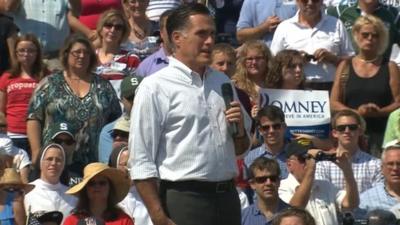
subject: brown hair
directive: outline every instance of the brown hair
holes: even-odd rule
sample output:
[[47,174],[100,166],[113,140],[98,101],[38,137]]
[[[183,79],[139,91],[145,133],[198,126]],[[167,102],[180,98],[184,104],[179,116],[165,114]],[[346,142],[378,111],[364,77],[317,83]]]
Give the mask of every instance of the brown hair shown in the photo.
[[315,221],[311,214],[307,211],[304,209],[293,207],[292,207],[285,210],[280,213],[273,219],[272,224],[273,225],[280,225],[283,219],[285,218],[292,217],[296,217],[302,220],[303,224],[304,225],[316,225]]
[[14,52],[11,69],[9,71],[11,75],[10,77],[13,78],[20,76],[22,71],[21,69],[21,65],[18,61],[16,57],[17,57],[17,53],[16,50],[19,43],[23,41],[28,41],[34,44],[36,48],[37,51],[35,60],[32,66],[32,75],[35,80],[39,81],[45,76],[45,72],[46,70],[44,65],[42,62],[42,50],[40,44],[38,40],[34,34],[28,34],[30,33],[19,36],[16,40],[14,46],[15,51]]
[[130,32],[130,27],[125,16],[122,11],[114,9],[110,9],[108,10],[103,12],[100,17],[97,24],[96,29],[97,34],[101,41],[102,41],[102,39],[101,32],[104,26],[104,24],[113,20],[116,18],[120,18],[123,23],[123,27],[121,40],[119,40],[119,44],[120,44],[128,39]]
[[275,175],[280,176],[281,172],[280,170],[279,163],[274,159],[272,159],[261,156],[261,157],[256,158],[252,164],[250,165],[249,172],[249,177],[250,179],[254,178],[254,174],[256,170],[262,170],[260,171],[266,170],[272,174]]
[[346,109],[345,109],[335,113],[332,119],[331,125],[334,130],[336,127],[337,120],[341,117],[348,116],[346,117],[351,117],[355,119],[363,132],[366,130],[366,123],[364,119],[359,114],[352,110]]
[[[251,98],[255,99],[258,97],[258,93],[256,92],[255,85],[248,77],[248,73],[245,64],[246,57],[249,50],[256,50],[260,52],[264,57],[267,62],[265,77],[266,78],[267,74],[269,70],[272,66],[272,54],[269,48],[264,42],[256,40],[251,40],[253,41],[248,41],[244,43],[241,50],[237,62],[236,72],[232,78],[235,82],[237,87],[245,91]],[[267,80],[265,78],[265,82],[267,82]]]
[[96,67],[97,63],[97,57],[94,51],[91,43],[84,35],[77,33],[71,35],[66,39],[62,48],[60,51],[60,61],[64,69],[64,70],[68,70],[68,56],[73,45],[77,43],[83,44],[87,49],[89,53],[90,60],[87,73],[88,72],[89,73]]
[[[279,52],[278,52],[274,58],[272,66],[268,72],[266,79],[267,85],[267,87],[272,88],[282,88],[283,84],[283,70],[286,66],[286,68],[290,65],[295,61],[302,61],[304,66],[304,61],[303,57],[299,51],[290,49],[286,49]],[[304,74],[303,76],[303,80],[299,86],[299,89],[304,89]]]

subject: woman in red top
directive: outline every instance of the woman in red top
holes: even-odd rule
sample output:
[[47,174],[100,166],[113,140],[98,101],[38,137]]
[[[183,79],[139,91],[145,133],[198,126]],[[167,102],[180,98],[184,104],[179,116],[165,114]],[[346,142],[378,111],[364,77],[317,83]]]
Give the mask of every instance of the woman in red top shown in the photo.
[[0,112],[5,114],[8,127],[7,130],[8,134],[13,141],[14,145],[25,150],[30,153],[29,145],[26,134],[26,121],[28,105],[29,101],[37,83],[42,79],[45,74],[45,70],[43,64],[42,64],[40,44],[35,36],[31,34],[19,36],[14,44],[15,52],[13,56],[14,60],[11,70],[3,74],[0,79]]
[[63,225],[89,224],[121,225],[133,225],[133,220],[117,206],[118,202],[124,199],[130,188],[130,180],[125,173],[115,168],[111,168],[105,164],[101,163],[90,163],[84,169],[84,177],[82,181],[68,190],[66,194],[72,194],[78,197],[78,202],[76,207],[73,211],[71,215],[66,218]]

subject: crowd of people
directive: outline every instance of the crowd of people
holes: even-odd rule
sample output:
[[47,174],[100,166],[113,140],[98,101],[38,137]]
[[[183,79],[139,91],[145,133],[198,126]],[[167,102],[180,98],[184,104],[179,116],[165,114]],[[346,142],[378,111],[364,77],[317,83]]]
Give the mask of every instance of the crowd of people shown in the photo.
[[[323,0],[63,0],[49,1],[24,0],[0,0],[0,225],[66,224],[147,225],[198,225],[202,224],[235,225],[326,225],[353,224],[357,220],[365,220],[370,224],[394,225],[400,217],[400,86],[400,9],[396,2],[372,0],[347,1]],[[321,137],[306,133],[295,133],[289,129],[285,109],[272,104],[263,105],[259,94],[268,89],[277,89],[287,93],[291,91],[325,91],[329,96],[331,115],[329,136]]]

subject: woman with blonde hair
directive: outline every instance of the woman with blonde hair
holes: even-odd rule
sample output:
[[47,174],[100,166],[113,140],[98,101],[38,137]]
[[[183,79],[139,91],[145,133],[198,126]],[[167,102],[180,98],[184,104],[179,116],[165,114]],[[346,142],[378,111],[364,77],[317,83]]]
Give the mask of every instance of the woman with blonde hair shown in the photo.
[[98,23],[96,31],[100,40],[101,47],[95,50],[98,58],[99,63],[96,69],[96,74],[100,75],[103,79],[109,80],[118,96],[119,97],[121,92],[120,90],[121,82],[125,76],[133,74],[140,62],[138,56],[121,48],[121,44],[128,39],[130,31],[129,25],[122,11],[111,9],[104,12],[101,16]]
[[272,67],[272,55],[270,49],[261,41],[247,41],[241,48],[237,62],[237,66],[235,75],[231,78],[234,80],[236,86],[241,89],[247,93],[251,100],[253,105],[256,105],[258,102],[259,94],[259,90],[267,87],[267,80],[266,78],[270,68]]
[[330,100],[332,111],[339,111],[345,109],[350,109],[355,111],[365,118],[367,124],[366,133],[369,145],[369,151],[375,156],[380,157],[381,147],[385,125],[389,114],[400,106],[400,100],[399,85],[400,87],[399,72],[397,65],[393,62],[389,62],[382,56],[388,43],[388,32],[383,22],[378,18],[371,15],[366,15],[358,18],[353,26],[352,34],[355,43],[358,49],[357,55],[340,63],[337,69]]

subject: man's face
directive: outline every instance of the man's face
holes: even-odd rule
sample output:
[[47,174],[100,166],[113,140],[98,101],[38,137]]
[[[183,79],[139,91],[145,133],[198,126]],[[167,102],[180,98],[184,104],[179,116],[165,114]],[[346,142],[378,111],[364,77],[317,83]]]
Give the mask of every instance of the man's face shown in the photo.
[[300,15],[304,16],[305,17],[316,17],[320,15],[321,14],[322,0],[296,0],[297,2],[297,7],[298,5]]
[[278,175],[270,172],[265,169],[263,170],[255,169],[254,173],[254,177],[250,181],[250,185],[252,189],[256,192],[258,198],[260,198],[264,200],[273,199],[271,198],[276,199],[278,196],[278,191],[280,183],[280,179]]
[[258,128],[264,139],[264,143],[268,146],[273,146],[280,145],[284,143],[284,136],[286,129],[286,124],[278,120],[271,120],[267,117],[264,116],[260,118],[260,124]]
[[382,162],[382,172],[384,176],[387,183],[392,186],[399,186],[400,184],[400,149],[391,149],[393,150],[388,150],[383,154],[385,154]]
[[343,116],[336,119],[336,127],[334,127],[332,131],[332,135],[336,138],[337,138],[340,145],[345,147],[348,146],[354,146],[358,145],[359,136],[360,136],[362,132],[360,126],[355,118],[350,116]]
[[289,172],[294,175],[294,177],[298,180],[302,180],[305,174],[305,164],[306,166],[305,159],[303,158],[298,156],[292,155],[287,160],[287,167]]
[[192,69],[205,66],[211,63],[211,51],[214,44],[215,36],[215,26],[213,20],[210,16],[200,14],[190,15],[187,28],[186,28],[181,31],[175,31],[172,33],[172,37],[175,47],[175,54],[177,58],[188,66]]

